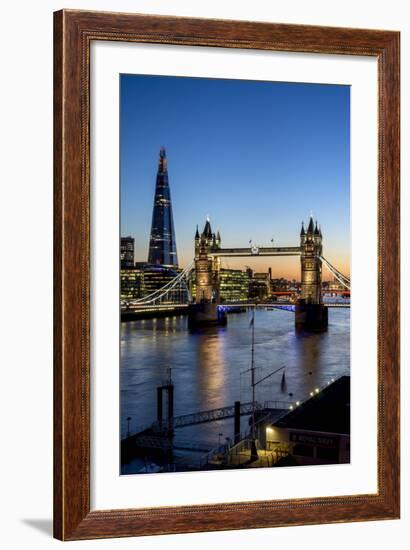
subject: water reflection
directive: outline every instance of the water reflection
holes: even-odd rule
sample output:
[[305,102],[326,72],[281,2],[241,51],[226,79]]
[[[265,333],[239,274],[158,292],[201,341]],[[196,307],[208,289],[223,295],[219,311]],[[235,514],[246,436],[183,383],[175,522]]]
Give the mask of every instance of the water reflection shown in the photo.
[[196,348],[196,365],[193,366],[197,373],[195,384],[198,402],[200,406],[199,410],[219,407],[219,402],[227,400],[229,395],[226,381],[226,370],[227,366],[225,361],[224,346],[226,342],[226,327],[213,329],[211,331],[190,333]]
[[[197,332],[188,332],[186,316],[123,323],[121,327],[121,434],[125,435],[127,428],[126,417],[131,416],[131,429],[146,427],[156,419],[156,388],[167,378],[167,369],[171,367],[175,390],[175,415],[231,405],[236,400],[249,401],[251,397],[249,369],[251,333],[249,327],[249,313],[230,314],[227,327]],[[329,314],[329,329],[325,334],[295,334],[293,314],[286,311],[276,310],[271,311],[257,310],[255,324],[255,339],[256,378],[259,379],[286,364],[286,389],[281,385],[282,370],[256,387],[258,401],[271,400],[302,400],[316,387],[324,385],[327,381],[349,371],[350,357],[350,309],[330,309]],[[213,443],[218,440],[219,432],[231,437],[233,421],[227,420],[178,430],[178,436]]]

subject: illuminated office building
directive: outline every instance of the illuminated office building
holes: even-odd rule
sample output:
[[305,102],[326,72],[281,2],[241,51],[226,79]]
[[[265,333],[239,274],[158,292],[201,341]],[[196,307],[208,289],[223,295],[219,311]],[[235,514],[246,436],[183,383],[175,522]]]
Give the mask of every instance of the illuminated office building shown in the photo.
[[121,237],[120,252],[120,257],[121,269],[125,268],[129,268],[134,266],[134,246],[135,242],[134,237],[128,236],[126,237]]
[[[271,291],[274,292],[288,291],[289,290],[291,286],[291,282],[284,278],[274,278],[276,279],[271,279]],[[293,283],[296,284],[296,281]]]
[[[120,270],[121,288],[121,300],[126,301],[146,297],[159,290],[172,281],[178,274],[180,270],[140,262],[133,268],[124,268]],[[177,290],[173,293],[168,293],[165,299],[171,301],[175,301],[180,297]]]
[[149,299],[155,298],[163,304],[175,303],[179,304],[188,302],[189,298],[188,293],[188,288],[186,284],[179,284],[168,286],[168,290],[164,293],[152,294],[162,289],[174,280],[182,270],[178,268],[171,268],[164,266],[146,264],[142,270],[142,278],[141,287],[142,297]]
[[173,269],[167,267],[147,264],[142,271],[142,293],[143,297],[147,296],[156,291],[162,288],[173,280],[179,273]]
[[247,272],[245,271],[230,269],[221,269],[219,273],[220,295],[221,302],[239,302],[248,300],[249,286],[249,277]]
[[270,272],[264,273],[254,273],[249,285],[249,297],[255,299],[266,299],[270,294]]
[[137,299],[142,296],[142,290],[143,274],[141,270],[136,268],[122,268],[120,272],[121,300],[128,301],[128,300]]

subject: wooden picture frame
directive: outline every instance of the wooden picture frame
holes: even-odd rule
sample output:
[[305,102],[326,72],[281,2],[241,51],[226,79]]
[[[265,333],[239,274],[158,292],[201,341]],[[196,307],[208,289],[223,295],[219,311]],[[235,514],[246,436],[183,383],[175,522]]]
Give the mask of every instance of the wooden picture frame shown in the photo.
[[[113,13],[64,10],[54,13],[54,404],[54,536],[60,539],[69,540],[309,524],[398,518],[400,501],[399,484],[399,208],[399,32],[216,20],[210,20]],[[365,56],[376,57],[378,64],[379,155],[378,163],[378,493],[372,494],[309,498],[141,509],[90,511],[90,210],[89,206],[90,184],[89,112],[90,46],[93,40],[136,42]]]

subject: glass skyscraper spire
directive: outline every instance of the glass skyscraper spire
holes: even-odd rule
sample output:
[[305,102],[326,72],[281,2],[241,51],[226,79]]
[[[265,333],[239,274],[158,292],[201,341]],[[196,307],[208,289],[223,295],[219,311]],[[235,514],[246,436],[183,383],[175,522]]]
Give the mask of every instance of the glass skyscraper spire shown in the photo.
[[152,221],[149,248],[148,263],[169,266],[177,266],[178,264],[171,200],[168,177],[166,153],[163,147],[160,150],[153,209]]

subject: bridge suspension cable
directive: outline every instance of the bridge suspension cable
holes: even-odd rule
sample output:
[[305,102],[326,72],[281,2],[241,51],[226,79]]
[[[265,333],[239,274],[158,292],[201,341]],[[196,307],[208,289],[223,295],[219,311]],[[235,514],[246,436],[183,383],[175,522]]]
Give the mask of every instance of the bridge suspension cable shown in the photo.
[[[177,290],[187,293],[188,301],[191,301],[190,291],[187,284],[187,280],[194,269],[194,260],[191,260],[181,272],[162,287],[141,298],[133,300],[127,302],[127,307],[132,306],[147,305],[159,302],[166,296],[176,291],[177,286],[182,287]],[[350,290],[351,284],[350,279],[344,275],[331,264],[327,259],[322,256],[317,256],[329,271],[346,289]]]
[[332,275],[347,289],[350,290],[351,286],[350,278],[349,278],[344,275],[338,270],[327,260],[322,256],[319,256],[319,258]]
[[190,274],[193,270],[194,260],[191,260],[183,270],[174,278],[162,287],[156,290],[144,297],[129,302],[130,305],[146,304],[150,304],[157,301],[162,299],[165,295],[175,289],[177,285],[181,284],[185,286],[185,291],[189,294],[189,290],[185,280]]

